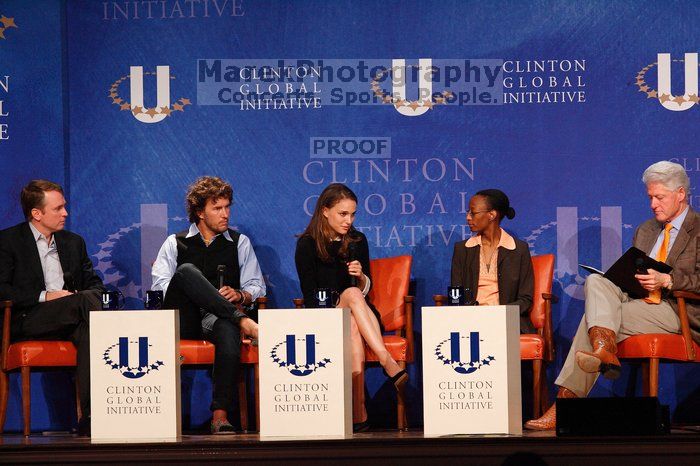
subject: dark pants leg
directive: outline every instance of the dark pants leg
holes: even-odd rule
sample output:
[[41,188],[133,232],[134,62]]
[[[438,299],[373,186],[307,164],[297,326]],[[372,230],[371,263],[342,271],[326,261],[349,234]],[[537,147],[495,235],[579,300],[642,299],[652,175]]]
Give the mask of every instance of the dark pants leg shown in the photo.
[[81,399],[81,410],[84,417],[90,416],[90,399],[89,320],[90,311],[101,309],[101,295],[99,291],[87,290],[66,297],[39,304],[21,314],[19,319],[15,321],[13,337],[19,340],[36,339],[40,340],[61,339],[67,339],[75,344],[77,351],[77,374],[79,394]]
[[177,269],[168,287],[164,302],[165,308],[178,308],[180,312],[180,328],[182,338],[199,338],[202,334],[202,316],[201,309],[217,317],[211,329],[205,329],[204,337],[216,346],[213,373],[213,393],[211,410],[223,409],[229,412],[233,410],[234,391],[240,369],[240,330],[238,323],[244,315],[235,306],[220,295],[218,291],[193,264],[182,264]]
[[201,333],[201,317],[200,308],[208,312],[215,315],[220,319],[224,319],[236,323],[244,316],[235,306],[219,294],[218,290],[212,285],[194,265],[187,263],[179,266],[169,284],[164,301],[164,308],[176,308],[180,310],[181,336],[185,338],[198,338]]
[[215,358],[213,370],[213,392],[211,410],[222,409],[232,413],[234,406],[234,392],[240,369],[240,328],[227,319],[217,319],[211,331],[205,334],[205,338],[215,344]]

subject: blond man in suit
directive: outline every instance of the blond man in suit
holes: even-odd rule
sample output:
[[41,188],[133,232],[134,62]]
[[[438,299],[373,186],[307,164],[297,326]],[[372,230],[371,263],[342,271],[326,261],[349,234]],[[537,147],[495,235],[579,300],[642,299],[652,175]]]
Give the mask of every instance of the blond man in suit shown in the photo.
[[[700,257],[697,253],[700,230],[700,217],[688,204],[689,180],[684,168],[676,163],[661,160],[647,168],[642,176],[654,217],[638,227],[632,243],[651,257],[664,262],[674,268],[669,275],[650,269],[634,276],[649,293],[648,299],[633,299],[602,275],[590,275],[585,282],[585,312],[574,338],[569,353],[555,384],[559,387],[557,398],[586,397],[600,374],[609,379],[614,379],[620,376],[620,362],[616,356],[617,344],[632,335],[652,333],[680,333],[680,323],[675,302],[670,299],[670,290],[700,291]],[[553,430],[556,424],[556,408],[554,403],[542,417],[527,422],[524,427],[534,430]],[[694,340],[700,343],[700,307],[687,306]]]
[[67,339],[74,343],[77,350],[77,378],[82,415],[78,425],[78,432],[82,435],[90,435],[90,405],[89,316],[91,311],[101,309],[101,294],[104,289],[103,283],[94,271],[82,237],[64,229],[68,214],[61,186],[48,180],[33,180],[23,188],[20,196],[21,204],[26,221],[15,226],[0,231],[0,298],[13,301],[11,332],[13,341]]

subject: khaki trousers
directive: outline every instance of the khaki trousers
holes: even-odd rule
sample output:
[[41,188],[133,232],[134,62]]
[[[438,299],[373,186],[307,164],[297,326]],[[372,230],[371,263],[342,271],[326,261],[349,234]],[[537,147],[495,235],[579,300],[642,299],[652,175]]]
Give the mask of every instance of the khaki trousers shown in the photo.
[[585,301],[585,312],[572,342],[571,348],[555,384],[567,388],[580,397],[585,397],[589,393],[598,377],[598,373],[586,373],[579,368],[575,360],[576,351],[593,351],[587,331],[595,326],[613,330],[617,336],[617,343],[631,336],[650,333],[680,333],[680,320],[668,301],[662,300],[660,304],[650,304],[640,299],[632,299],[618,287],[600,274],[592,274],[586,279],[584,287]]

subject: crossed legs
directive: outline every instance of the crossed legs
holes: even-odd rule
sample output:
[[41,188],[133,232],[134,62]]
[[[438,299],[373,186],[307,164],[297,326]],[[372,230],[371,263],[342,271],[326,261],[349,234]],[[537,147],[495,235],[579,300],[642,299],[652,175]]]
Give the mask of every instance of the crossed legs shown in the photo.
[[[573,340],[571,347],[561,371],[555,382],[559,387],[558,398],[585,397],[593,387],[600,373],[596,369],[604,370],[615,364],[616,344],[633,335],[653,333],[680,333],[680,321],[670,304],[662,300],[660,304],[651,304],[639,299],[632,299],[618,287],[601,275],[596,274],[588,277],[585,283],[585,311]],[[529,421],[525,424],[526,428],[538,430],[550,430],[554,428],[556,420],[556,409],[554,403],[541,418]],[[590,362],[598,358],[598,365]]]
[[[228,432],[233,430],[227,419],[228,415],[233,409],[233,396],[235,384],[238,379],[240,364],[240,336],[241,330],[257,339],[258,329],[257,324],[243,314],[231,303],[225,299],[213,285],[202,274],[193,264],[182,264],[177,270],[169,286],[165,299],[165,304],[180,308],[181,333],[186,338],[197,338],[204,330],[204,337],[215,345],[215,358],[212,378],[214,387],[211,406],[212,414],[212,430],[216,432]],[[202,308],[206,313],[202,313]]]
[[338,307],[346,307],[351,309],[351,326],[353,401],[353,422],[357,423],[366,421],[367,415],[364,400],[364,343],[368,345],[377,356],[381,365],[389,377],[395,377],[402,370],[391,356],[384,344],[379,324],[372,310],[367,304],[365,298],[359,288],[352,287],[345,290],[340,296]]
[[633,335],[653,333],[680,333],[680,321],[670,304],[664,300],[659,304],[651,304],[639,299],[632,299],[618,287],[601,275],[596,274],[588,277],[585,283],[585,313],[574,337],[570,351],[555,384],[567,388],[580,397],[586,397],[599,377],[599,372],[590,373],[583,371],[576,362],[576,352],[594,353],[596,349],[591,342],[594,329],[601,328],[614,333],[615,343],[618,343]]

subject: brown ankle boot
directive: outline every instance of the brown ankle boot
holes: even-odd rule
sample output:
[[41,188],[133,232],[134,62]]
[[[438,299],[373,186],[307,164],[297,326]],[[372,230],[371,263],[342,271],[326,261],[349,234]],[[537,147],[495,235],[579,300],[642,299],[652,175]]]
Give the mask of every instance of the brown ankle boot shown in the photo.
[[[556,401],[550,407],[540,418],[527,421],[524,426],[527,430],[542,430],[540,431],[554,430],[556,426]],[[556,398],[577,398],[576,394],[570,390],[564,387],[560,387]]]
[[605,377],[609,379],[616,379],[620,376],[621,368],[620,363],[616,355],[617,351],[616,338],[615,332],[609,329],[601,327],[592,327],[589,331],[590,342],[593,348],[593,352],[578,351],[576,354],[576,361],[578,365],[584,372],[591,373],[599,372]]

